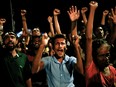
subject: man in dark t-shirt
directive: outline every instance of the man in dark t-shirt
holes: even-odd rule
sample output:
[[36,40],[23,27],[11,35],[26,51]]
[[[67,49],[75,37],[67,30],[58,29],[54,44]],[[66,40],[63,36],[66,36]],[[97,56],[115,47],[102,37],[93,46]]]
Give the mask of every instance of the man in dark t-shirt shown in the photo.
[[0,57],[0,76],[1,80],[0,82],[1,86],[6,87],[32,87],[31,78],[32,73],[31,72],[31,68],[26,54],[19,52],[15,51],[17,50],[15,49],[18,42],[18,39],[15,33],[13,32],[8,32],[4,35],[3,40],[3,45],[5,46],[1,46],[0,51],[1,52]]

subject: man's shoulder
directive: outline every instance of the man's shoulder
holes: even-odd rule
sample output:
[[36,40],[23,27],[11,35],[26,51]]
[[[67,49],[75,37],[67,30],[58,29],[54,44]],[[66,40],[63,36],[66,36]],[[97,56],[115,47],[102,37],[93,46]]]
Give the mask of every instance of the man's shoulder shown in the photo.
[[76,59],[76,57],[74,56],[70,56],[66,54],[65,55],[65,59],[72,60],[72,59]]
[[23,57],[28,58],[28,57],[25,53],[18,51],[17,53],[18,58],[19,57],[22,57],[25,58]]
[[17,51],[18,54],[22,55],[26,55],[26,54],[20,51]]

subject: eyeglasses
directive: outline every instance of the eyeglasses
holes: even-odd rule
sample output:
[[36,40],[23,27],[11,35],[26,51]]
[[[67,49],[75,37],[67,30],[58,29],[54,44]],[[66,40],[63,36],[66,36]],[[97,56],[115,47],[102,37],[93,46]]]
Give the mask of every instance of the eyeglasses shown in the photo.
[[110,57],[110,53],[105,53],[107,54],[102,54],[98,55],[98,57],[107,58],[105,57]]

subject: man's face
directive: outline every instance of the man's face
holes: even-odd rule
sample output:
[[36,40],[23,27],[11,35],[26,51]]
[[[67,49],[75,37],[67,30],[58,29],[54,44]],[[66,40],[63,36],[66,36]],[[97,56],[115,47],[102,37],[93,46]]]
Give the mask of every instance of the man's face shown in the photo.
[[34,28],[32,32],[32,36],[40,36],[41,34],[40,30],[38,28]]
[[98,27],[97,30],[97,36],[102,38],[104,36],[104,32],[102,27]]
[[11,34],[9,34],[5,36],[4,40],[4,44],[7,49],[11,51],[15,48],[18,42],[18,41],[15,35]]
[[41,39],[38,37],[36,38],[34,38],[33,41],[33,45],[35,49],[38,49],[41,43]]
[[63,58],[65,54],[66,48],[66,40],[63,38],[58,38],[55,40],[54,47],[54,51],[57,58]]

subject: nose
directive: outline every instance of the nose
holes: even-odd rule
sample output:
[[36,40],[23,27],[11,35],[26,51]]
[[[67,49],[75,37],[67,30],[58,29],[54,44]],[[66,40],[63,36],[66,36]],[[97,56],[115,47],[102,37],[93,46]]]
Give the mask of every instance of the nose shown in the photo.
[[63,44],[59,44],[59,47],[63,46],[61,45]]

